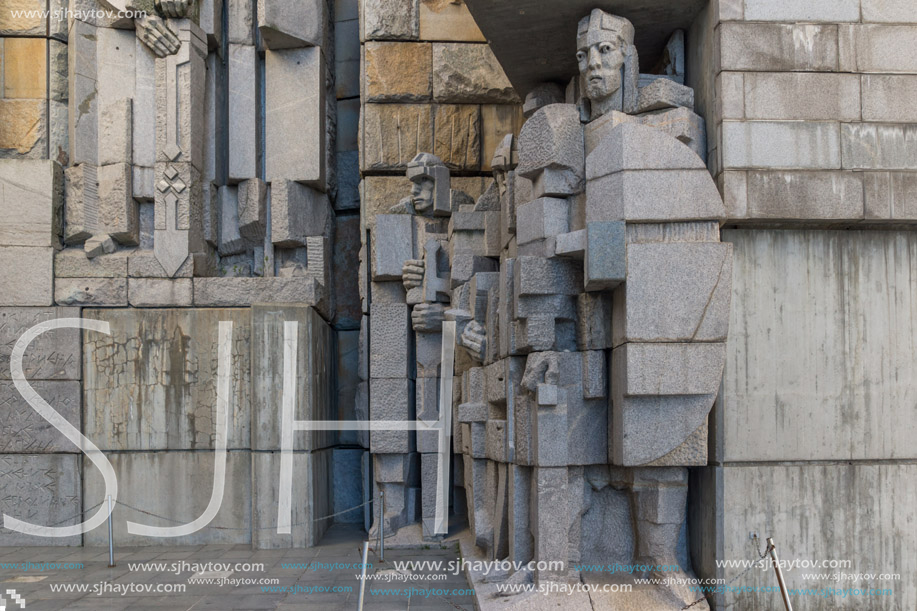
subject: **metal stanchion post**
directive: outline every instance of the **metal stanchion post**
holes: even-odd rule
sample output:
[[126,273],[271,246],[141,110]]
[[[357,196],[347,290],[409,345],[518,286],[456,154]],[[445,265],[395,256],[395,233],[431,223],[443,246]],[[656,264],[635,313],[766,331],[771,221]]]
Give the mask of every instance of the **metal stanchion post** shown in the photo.
[[767,543],[775,570],[778,582],[786,611],[793,611],[792,607],[779,563],[774,543],[772,538],[768,538]]
[[111,495],[108,495],[108,506],[109,510],[108,521],[109,549],[109,568],[115,567],[113,551],[113,538],[112,515],[112,500]]
[[368,558],[369,541],[365,541],[363,545],[362,556],[362,575],[359,594],[358,605],[358,611],[362,611],[363,609],[366,578],[366,573]]
[[384,492],[380,490],[380,562],[384,562],[384,507],[385,509],[384,500]]

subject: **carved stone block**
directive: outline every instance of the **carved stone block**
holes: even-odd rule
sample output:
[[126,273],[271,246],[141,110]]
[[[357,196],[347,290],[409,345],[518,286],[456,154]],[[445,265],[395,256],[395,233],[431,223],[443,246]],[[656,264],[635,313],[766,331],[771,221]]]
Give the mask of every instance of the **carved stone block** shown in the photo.
[[[2,381],[0,385],[0,454],[79,453],[79,448],[65,437],[36,411],[17,390],[12,381]],[[29,383],[33,389],[75,428],[80,429],[80,413],[81,393],[80,384],[75,381],[38,381]]]
[[[23,521],[39,525],[49,526],[80,513],[82,506],[82,490],[80,474],[80,457],[72,454],[0,454],[0,487],[4,491],[0,503],[0,512]],[[81,536],[48,538],[26,535],[0,527],[0,545],[13,546],[41,545],[46,546],[72,546],[81,544]],[[64,526],[78,524],[80,520],[76,518],[57,525]]]
[[274,50],[325,45],[326,3],[322,0],[257,0],[257,24],[264,46],[268,49]]
[[[417,104],[365,104],[363,111],[362,156],[362,170],[405,169],[407,163],[419,153],[433,150],[433,114],[431,105]],[[389,206],[394,205],[398,201],[392,201]]]
[[265,182],[257,178],[253,178],[238,184],[238,214],[239,232],[241,236],[256,243],[264,239],[267,225],[267,212],[266,208],[267,198],[267,186]]
[[123,244],[130,245],[136,245],[139,241],[139,214],[137,206],[132,197],[133,192],[131,184],[132,178],[131,166],[125,162],[119,164],[100,166],[97,171],[99,204],[98,211],[98,222],[97,231],[111,235],[113,239]]
[[282,179],[304,182],[324,192],[326,179],[325,88],[325,65],[321,49],[317,47],[265,52],[265,180],[272,183]]
[[436,105],[434,113],[434,152],[450,169],[465,170],[479,170],[481,163],[481,131],[479,106],[475,105]]
[[330,237],[330,225],[332,213],[327,195],[307,186],[288,180],[275,180],[271,186],[271,239],[275,245],[286,247],[305,246],[307,237],[318,236]]
[[52,161],[26,160],[1,160],[0,165],[0,214],[5,219],[0,228],[0,244],[7,246],[53,246],[58,244],[62,226],[62,211],[64,188],[64,175],[59,165]]

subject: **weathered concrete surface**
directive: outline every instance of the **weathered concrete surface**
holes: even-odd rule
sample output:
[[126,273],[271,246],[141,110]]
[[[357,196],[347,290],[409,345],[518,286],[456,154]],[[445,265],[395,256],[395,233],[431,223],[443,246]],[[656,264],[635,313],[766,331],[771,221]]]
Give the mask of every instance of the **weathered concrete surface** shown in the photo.
[[[123,505],[116,507],[113,522],[114,539],[121,545],[174,545],[220,543],[250,543],[251,537],[252,462],[250,451],[231,451],[226,453],[226,472],[224,493],[219,511],[209,526],[191,535],[165,538],[128,534],[126,521],[158,527],[172,527],[191,522],[203,514],[212,498],[215,452],[170,451],[166,452],[136,452],[107,454],[118,480],[118,501],[179,522],[170,522],[140,513]],[[85,495],[82,506],[88,509],[104,499],[105,489],[100,472],[88,462],[83,471]],[[88,546],[108,546],[108,527],[104,524],[84,535],[84,544]]]
[[84,393],[83,432],[103,450],[176,450],[213,449],[215,440],[214,421],[217,402],[218,338],[220,320],[233,322],[232,360],[227,443],[230,449],[250,447],[251,396],[250,367],[250,312],[239,309],[115,309],[91,309],[84,312],[84,317],[109,322],[112,335],[87,332],[84,341]]
[[281,452],[253,452],[252,479],[252,543],[256,549],[299,548],[315,546],[331,524],[331,520],[315,520],[332,513],[331,449],[317,452],[293,452],[292,493],[292,518],[290,534],[277,534],[276,525],[285,523],[282,518],[278,523],[278,514]]
[[[81,512],[81,498],[80,457],[75,455],[49,454],[2,454],[0,460],[0,512],[30,523],[48,526],[56,525],[61,526],[77,524],[79,520],[68,520],[61,524],[56,524]],[[66,546],[80,545],[81,537],[50,538],[30,536],[0,527],[0,546],[21,545]]]
[[[280,450],[282,431],[282,404],[285,391],[295,383],[293,419],[297,421],[308,420],[329,420],[332,416],[332,392],[331,383],[333,351],[331,329],[311,307],[287,305],[256,305],[251,310],[252,328],[252,448],[260,450]],[[328,447],[334,442],[334,431],[295,431],[293,435],[293,450],[311,450]],[[296,379],[285,379],[285,326],[292,322],[296,322],[295,351]]]
[[722,442],[718,459],[729,461],[894,459],[917,458],[917,447],[913,442],[914,401],[917,396],[917,369],[913,366],[917,339],[914,297],[917,292],[916,235],[905,231],[754,231],[728,230],[722,238],[734,244],[733,295],[722,403],[716,407]]
[[[852,563],[846,568],[806,571],[803,567],[783,572],[788,588],[878,588],[891,590],[890,596],[805,596],[793,600],[794,606],[817,611],[875,608],[908,609],[917,605],[917,586],[904,577],[917,572],[917,540],[908,524],[917,519],[914,500],[917,496],[917,464],[880,464],[842,463],[834,464],[733,466],[709,467],[696,471],[692,477],[691,526],[692,558],[699,577],[734,579],[743,568],[715,568],[714,560],[755,560],[757,556],[748,532],[774,537],[780,560],[843,560]],[[782,603],[778,593],[731,592],[718,595],[716,609],[781,609]],[[810,573],[900,573],[900,581],[803,579],[803,574]],[[733,586],[776,587],[773,571],[752,570]],[[881,533],[894,533],[894,543],[877,544]],[[850,536],[850,532],[869,533],[869,536]]]

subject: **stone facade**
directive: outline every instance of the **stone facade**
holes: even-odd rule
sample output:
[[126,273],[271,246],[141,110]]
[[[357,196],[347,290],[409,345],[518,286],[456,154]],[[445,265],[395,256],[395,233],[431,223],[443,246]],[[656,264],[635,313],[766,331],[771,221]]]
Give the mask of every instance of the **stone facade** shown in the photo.
[[[334,7],[327,2],[180,2],[128,18],[117,16],[124,3],[90,1],[39,18],[18,12],[50,8],[24,1],[3,8],[0,24],[0,205],[6,220],[0,234],[0,310],[3,338],[0,430],[4,513],[38,524],[79,523],[78,515],[103,499],[106,486],[98,470],[80,468],[80,448],[40,416],[15,386],[9,358],[19,337],[38,323],[63,317],[107,324],[108,335],[68,327],[38,335],[24,354],[23,371],[35,391],[107,456],[121,484],[118,501],[179,521],[196,519],[207,507],[215,463],[211,453],[220,437],[214,410],[222,404],[227,411],[224,507],[206,528],[182,537],[157,539],[127,532],[126,521],[162,526],[169,524],[126,509],[114,521],[119,542],[145,544],[224,542],[280,547],[313,545],[332,522],[314,520],[333,511],[331,453],[338,440],[333,433],[295,435],[293,469],[302,475],[293,491],[292,533],[266,533],[278,524],[277,501],[283,449],[279,411],[285,322],[298,324],[297,419],[335,418],[334,353],[338,331],[354,333],[360,317],[355,279],[333,282],[333,266],[356,268],[356,214],[345,215],[356,203],[356,168],[348,168],[349,192],[336,181]],[[79,536],[46,540],[2,529],[0,544],[98,545],[108,540],[104,527]],[[234,329],[225,373],[217,333],[225,322]],[[344,245],[334,247],[337,227],[344,228]],[[339,317],[335,306],[339,290],[344,308]],[[228,378],[223,399],[217,386]],[[355,130],[348,138],[355,155]]]
[[[639,0],[611,3],[462,0],[179,0],[140,18],[77,12],[64,19],[0,11],[0,494],[0,512],[39,525],[73,524],[106,495],[102,472],[25,400],[10,369],[16,341],[33,326],[63,317],[107,325],[110,334],[64,327],[36,336],[21,363],[31,388],[108,459],[120,484],[114,538],[128,545],[228,543],[267,548],[312,546],[335,519],[424,544],[441,537],[436,495],[445,490],[449,521],[469,528],[465,555],[494,560],[563,560],[565,566],[474,580],[480,607],[532,608],[526,596],[487,598],[493,581],[600,583],[608,576],[573,569],[577,564],[677,564],[686,577],[733,580],[742,572],[716,562],[757,558],[750,532],[775,538],[781,558],[851,558],[853,573],[914,573],[913,498],[913,227],[917,214],[916,13],[909,0]],[[678,609],[697,601],[687,588],[647,586],[626,595],[577,593],[576,607]],[[451,419],[445,486],[438,469],[442,438],[426,430],[283,431],[289,421],[442,422]],[[225,466],[223,505],[204,529],[162,540],[130,532],[127,523],[174,526],[130,507],[182,522],[200,517]],[[0,545],[105,545],[108,532],[102,526],[80,536],[47,539],[0,528]],[[780,608],[774,595],[727,590],[691,608]],[[917,607],[917,588],[902,578],[884,600],[893,608]],[[859,609],[862,599],[808,597],[796,609]],[[789,587],[830,588],[839,584],[786,573]],[[734,586],[774,586],[772,572],[752,571]],[[88,0],[69,7],[118,10],[123,0]],[[34,0],[12,0],[12,9],[48,9]],[[232,325],[232,340],[220,341],[221,323]]]

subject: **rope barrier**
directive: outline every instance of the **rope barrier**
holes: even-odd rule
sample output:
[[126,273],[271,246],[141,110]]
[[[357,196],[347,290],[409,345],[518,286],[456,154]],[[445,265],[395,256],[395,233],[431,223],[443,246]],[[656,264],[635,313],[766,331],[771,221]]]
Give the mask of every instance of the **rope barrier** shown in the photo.
[[[314,519],[309,522],[298,523],[289,525],[290,528],[309,525],[313,523],[338,516],[356,510],[378,500],[378,497],[366,501],[362,503],[344,510]],[[118,500],[116,504],[153,517],[177,524],[186,524],[189,523],[176,520],[145,510],[136,507]],[[267,526],[255,529],[250,528],[230,527],[216,526],[208,525],[206,528],[217,530],[237,531],[264,530],[271,530],[276,529],[278,525]]]
[[54,527],[64,523],[78,517],[81,517],[86,514],[101,506],[105,502],[103,501],[92,507],[84,510],[79,513],[64,519],[60,521],[50,525],[50,527]]

